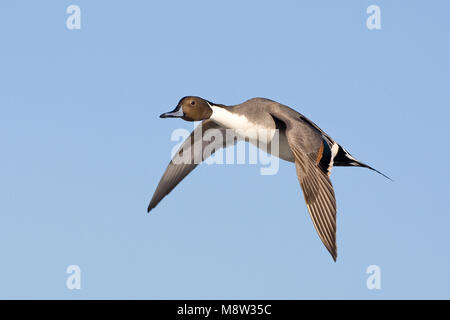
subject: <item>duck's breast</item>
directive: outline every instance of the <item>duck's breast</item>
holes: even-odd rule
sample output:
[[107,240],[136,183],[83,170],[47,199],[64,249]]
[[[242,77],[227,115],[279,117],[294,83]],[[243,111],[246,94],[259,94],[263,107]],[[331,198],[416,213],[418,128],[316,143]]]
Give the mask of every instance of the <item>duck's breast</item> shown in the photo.
[[284,160],[292,162],[295,160],[287,140],[283,130],[277,130],[274,120],[269,113],[262,110],[257,110],[257,111],[249,109],[238,112],[226,108],[212,106],[213,112],[211,119],[220,125],[233,131],[234,134],[241,140],[246,140],[270,154],[279,157]]

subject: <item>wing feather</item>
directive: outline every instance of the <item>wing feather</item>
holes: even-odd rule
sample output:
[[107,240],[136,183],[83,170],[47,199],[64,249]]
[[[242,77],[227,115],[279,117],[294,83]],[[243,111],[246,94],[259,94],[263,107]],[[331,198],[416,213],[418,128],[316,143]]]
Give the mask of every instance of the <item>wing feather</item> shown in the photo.
[[285,133],[289,146],[294,156],[297,175],[312,222],[321,240],[335,261],[337,257],[336,230],[336,203],[334,191],[331,181],[328,176],[319,166],[316,160],[324,140],[329,138],[311,122],[286,116],[282,113],[273,109],[272,116],[273,118],[284,122],[286,126]]
[[315,164],[313,160],[303,153],[295,149],[295,146],[293,150],[298,178],[303,191],[308,210],[316,230],[320,238],[335,261],[337,257],[336,230],[336,203],[333,188],[329,177]]
[[[211,120],[205,120],[198,126],[194,130],[188,138],[183,143],[168,165],[156,189],[148,207],[148,213],[186,177],[190,172],[196,168],[199,163],[206,159],[204,152],[205,148],[216,151],[219,149],[227,146],[234,142],[234,137],[229,137],[225,129]],[[214,139],[207,141],[202,140],[206,132],[206,131],[212,129],[221,130],[222,141]],[[184,161],[176,161],[176,159],[184,159]],[[186,151],[190,155],[186,156]]]

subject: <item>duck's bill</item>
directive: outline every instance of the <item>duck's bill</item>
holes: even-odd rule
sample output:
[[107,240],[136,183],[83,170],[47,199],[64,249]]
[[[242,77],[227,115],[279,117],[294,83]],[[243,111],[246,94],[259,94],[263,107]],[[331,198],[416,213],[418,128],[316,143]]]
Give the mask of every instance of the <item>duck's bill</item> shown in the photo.
[[161,118],[182,118],[184,116],[184,112],[183,112],[181,107],[177,106],[173,111],[161,114],[160,117]]

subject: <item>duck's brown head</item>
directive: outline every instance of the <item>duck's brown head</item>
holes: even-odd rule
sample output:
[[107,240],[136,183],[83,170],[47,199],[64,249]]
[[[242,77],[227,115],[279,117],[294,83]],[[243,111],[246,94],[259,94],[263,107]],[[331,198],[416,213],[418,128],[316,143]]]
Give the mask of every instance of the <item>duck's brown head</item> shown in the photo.
[[161,114],[160,117],[163,118],[181,118],[187,121],[199,121],[204,120],[210,118],[212,114],[211,103],[208,101],[199,97],[193,96],[188,96],[181,99],[176,107],[173,111]]

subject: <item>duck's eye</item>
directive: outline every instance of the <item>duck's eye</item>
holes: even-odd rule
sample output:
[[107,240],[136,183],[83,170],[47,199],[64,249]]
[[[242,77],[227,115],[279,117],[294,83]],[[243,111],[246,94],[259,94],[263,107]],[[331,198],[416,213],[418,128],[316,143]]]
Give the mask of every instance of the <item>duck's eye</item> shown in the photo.
[[191,105],[195,106],[193,105],[195,105],[195,101],[191,101]]

